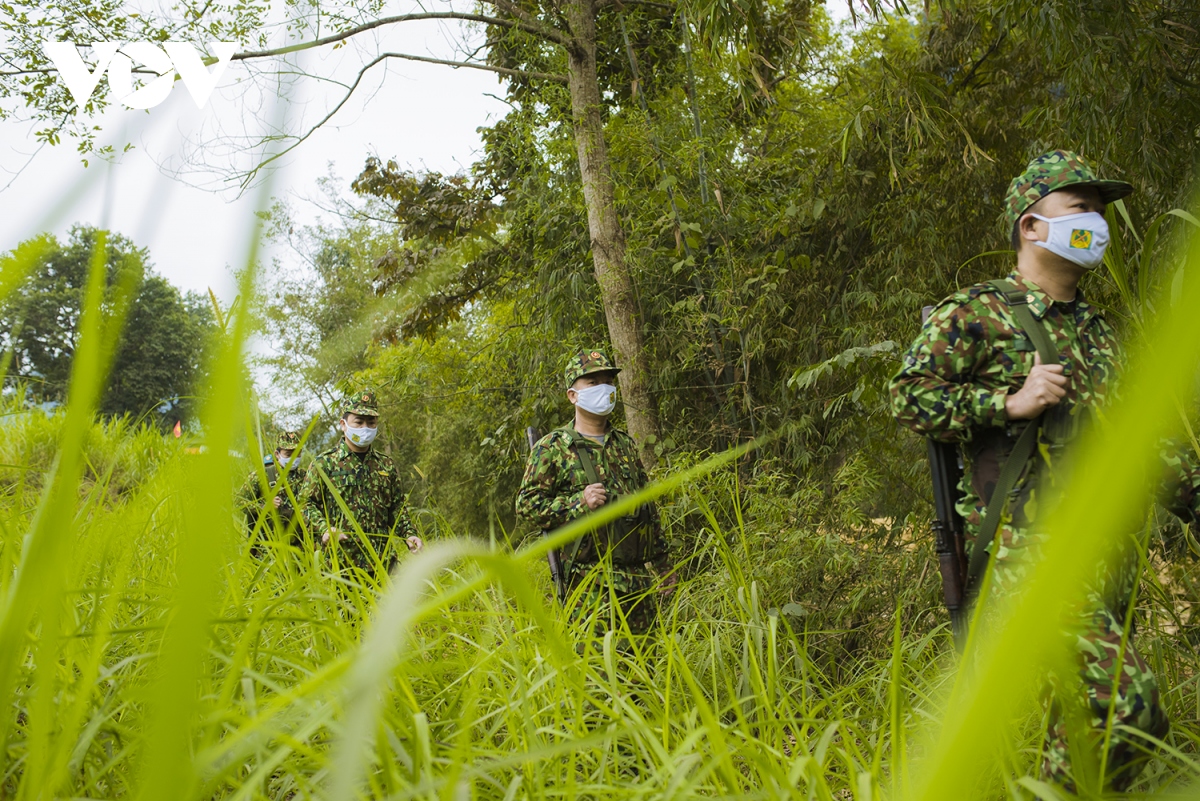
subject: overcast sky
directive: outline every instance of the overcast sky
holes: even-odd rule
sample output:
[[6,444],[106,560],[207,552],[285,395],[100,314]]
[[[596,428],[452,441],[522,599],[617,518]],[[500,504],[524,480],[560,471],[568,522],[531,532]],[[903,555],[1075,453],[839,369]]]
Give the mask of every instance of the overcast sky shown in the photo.
[[[117,107],[101,118],[104,142],[135,147],[110,164],[93,159],[86,169],[71,142],[39,150],[31,135],[36,126],[3,119],[0,126],[0,252],[43,230],[64,233],[73,222],[106,226],[149,248],[156,270],[181,288],[204,292],[210,286],[227,302],[234,294],[230,267],[245,262],[255,208],[263,201],[262,192],[219,189],[219,170],[238,164],[221,143],[272,116],[268,99],[244,88],[249,72],[243,64],[231,63],[218,90],[202,111],[178,82],[166,102],[145,112]],[[374,68],[352,98],[331,121],[281,161],[285,165],[273,176],[269,194],[289,200],[301,215],[316,214],[301,198],[316,194],[316,180],[333,170],[347,188],[369,153],[398,160],[402,165],[450,173],[466,169],[476,158],[481,145],[476,129],[500,118],[507,107],[489,94],[502,95],[501,86],[492,73],[394,60]],[[310,72],[347,81],[354,77],[363,52],[385,49],[454,59],[459,30],[443,23],[408,23],[354,48],[309,52],[302,64]],[[303,78],[286,91],[287,126],[294,132],[324,115],[344,94],[342,86]],[[217,170],[179,177],[180,166],[200,158]]]

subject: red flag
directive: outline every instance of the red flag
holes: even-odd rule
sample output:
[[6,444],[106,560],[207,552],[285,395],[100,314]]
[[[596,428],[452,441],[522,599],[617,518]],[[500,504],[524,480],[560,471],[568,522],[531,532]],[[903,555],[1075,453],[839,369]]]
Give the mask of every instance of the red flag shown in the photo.
[[173,429],[173,433],[175,438],[180,438],[182,433],[181,426],[181,421],[177,420],[175,424]]

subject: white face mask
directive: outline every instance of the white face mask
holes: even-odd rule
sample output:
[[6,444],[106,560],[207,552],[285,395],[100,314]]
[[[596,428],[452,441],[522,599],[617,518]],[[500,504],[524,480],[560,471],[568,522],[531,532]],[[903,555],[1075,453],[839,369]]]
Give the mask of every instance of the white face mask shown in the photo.
[[279,467],[285,468],[294,463],[299,457],[292,455],[294,456],[286,457],[280,456],[275,459]]
[[610,384],[600,384],[576,390],[577,394],[575,405],[584,410],[599,416],[608,416],[615,409],[616,387]]
[[359,447],[366,447],[370,445],[376,437],[378,429],[366,427],[350,427],[344,420],[342,424],[342,429],[349,441]]
[[1105,217],[1097,212],[1085,212],[1050,218],[1033,213],[1033,217],[1048,223],[1049,230],[1046,242],[1036,241],[1032,243],[1087,269],[1095,268],[1102,262],[1104,253],[1109,241],[1109,229]]

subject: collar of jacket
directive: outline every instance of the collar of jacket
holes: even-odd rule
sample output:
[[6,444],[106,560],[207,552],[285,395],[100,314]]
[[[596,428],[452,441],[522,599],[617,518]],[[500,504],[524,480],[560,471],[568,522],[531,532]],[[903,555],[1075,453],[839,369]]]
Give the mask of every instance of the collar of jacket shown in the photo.
[[[1042,320],[1055,301],[1037,285],[1024,277],[1018,271],[1013,271],[1007,279],[1017,287],[1026,291],[1028,307],[1036,319]],[[1085,324],[1098,315],[1098,310],[1086,301],[1082,290],[1077,288],[1075,301],[1077,317],[1081,323]]]
[[[337,458],[340,460],[344,460],[350,458],[357,458],[359,455],[350,450],[344,434],[338,445],[337,452]],[[373,449],[369,447],[365,454],[362,454],[363,457],[370,455]]]

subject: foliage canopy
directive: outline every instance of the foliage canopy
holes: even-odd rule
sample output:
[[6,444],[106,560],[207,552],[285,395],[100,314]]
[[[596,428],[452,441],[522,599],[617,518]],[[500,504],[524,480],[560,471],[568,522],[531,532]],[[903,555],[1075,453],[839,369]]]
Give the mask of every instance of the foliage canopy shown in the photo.
[[[105,242],[105,266],[111,301],[124,276],[138,286],[128,310],[110,376],[98,409],[103,414],[147,419],[170,426],[177,420],[189,418],[194,408],[191,398],[212,328],[212,314],[207,299],[180,291],[149,268],[147,252],[120,235],[109,235]],[[98,243],[97,229],[77,225],[70,230],[66,244],[49,235],[20,247],[40,252],[28,281],[0,305],[0,346],[12,353],[11,377],[23,380],[34,402],[64,402],[78,342],[90,263]],[[15,252],[5,259],[15,265]]]

